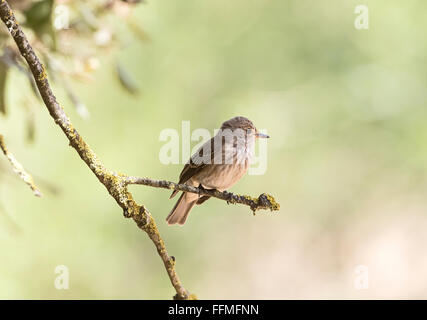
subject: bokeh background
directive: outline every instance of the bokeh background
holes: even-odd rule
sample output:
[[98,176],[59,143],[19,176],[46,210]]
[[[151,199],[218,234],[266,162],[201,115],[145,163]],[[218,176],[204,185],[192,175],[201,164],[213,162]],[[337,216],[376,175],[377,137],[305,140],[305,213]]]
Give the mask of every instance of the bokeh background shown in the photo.
[[[174,204],[167,190],[138,186],[131,187],[136,200],[149,208],[157,222],[170,254],[176,257],[178,273],[185,287],[202,299],[316,299],[427,298],[427,125],[426,2],[421,0],[399,1],[308,0],[274,1],[260,0],[152,1],[132,7],[131,15],[145,33],[147,41],[136,41],[114,16],[106,20],[104,27],[118,27],[120,44],[113,49],[96,51],[99,64],[90,81],[71,81],[74,91],[90,112],[88,120],[79,116],[63,88],[54,84],[55,93],[78,129],[107,167],[133,175],[176,181],[183,165],[162,165],[158,157],[163,142],[159,141],[160,131],[166,128],[181,129],[181,121],[190,119],[192,128],[213,129],[232,116],[244,115],[269,132],[267,172],[261,176],[246,176],[230,191],[256,196],[264,192],[273,194],[282,206],[279,212],[260,212],[254,217],[248,208],[213,199],[194,209],[184,227],[167,226],[164,219]],[[0,117],[0,129],[11,151],[34,176],[45,196],[38,198],[14,175],[5,158],[0,156],[0,299],[170,299],[174,291],[152,243],[132,222],[123,218],[121,210],[72,149],[41,103],[34,98],[30,106],[35,118],[35,136],[32,144],[27,140],[27,108],[22,108],[23,98],[33,94],[24,74],[12,69],[5,93],[9,113]],[[118,59],[130,72],[138,89],[137,96],[124,91],[112,67]],[[66,265],[70,272],[70,290],[57,290],[54,286],[56,265]],[[363,3],[369,7],[369,30],[356,30],[354,7]],[[367,271],[368,288],[358,289],[356,284],[361,266]],[[75,38],[72,43],[74,48],[84,51],[88,43]]]

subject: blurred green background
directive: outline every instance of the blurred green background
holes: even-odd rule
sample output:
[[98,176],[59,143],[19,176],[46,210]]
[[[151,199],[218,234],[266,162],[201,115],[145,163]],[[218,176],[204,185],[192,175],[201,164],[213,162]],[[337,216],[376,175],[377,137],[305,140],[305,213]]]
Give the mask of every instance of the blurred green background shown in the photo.
[[[140,186],[130,188],[137,201],[146,205],[156,220],[170,254],[176,257],[178,273],[185,287],[202,299],[373,298],[427,298],[427,199],[427,81],[425,1],[363,1],[369,7],[369,30],[357,30],[354,26],[356,1],[265,0],[153,1],[133,8],[133,16],[150,38],[150,42],[130,42],[119,51],[99,52],[100,66],[90,83],[72,83],[81,100],[85,102],[92,117],[81,120],[61,89],[54,90],[76,127],[108,168],[134,175],[176,181],[183,165],[164,165],[159,162],[160,131],[167,128],[181,129],[181,121],[190,119],[192,128],[217,129],[222,122],[236,115],[244,115],[269,132],[267,171],[263,176],[245,176],[231,191],[256,196],[264,192],[273,194],[282,206],[278,213],[260,212],[254,217],[248,208],[213,199],[194,209],[184,227],[167,226],[165,218],[177,199],[169,200],[169,191]],[[175,294],[153,244],[132,222],[123,218],[121,210],[68,144],[65,137],[41,104],[35,105],[36,129],[35,143],[29,144],[25,138],[25,109],[19,107],[22,96],[32,94],[26,77],[14,70],[7,87],[8,115],[0,117],[0,129],[11,151],[34,176],[45,197],[38,198],[13,174],[5,158],[0,156],[0,298],[41,299],[169,299]],[[117,58],[131,71],[140,89],[137,97],[122,90],[111,69]],[[70,272],[69,290],[57,290],[54,286],[56,265],[66,265]],[[367,266],[368,288],[360,290],[355,286],[358,266]],[[54,194],[48,190],[50,183],[58,190]]]

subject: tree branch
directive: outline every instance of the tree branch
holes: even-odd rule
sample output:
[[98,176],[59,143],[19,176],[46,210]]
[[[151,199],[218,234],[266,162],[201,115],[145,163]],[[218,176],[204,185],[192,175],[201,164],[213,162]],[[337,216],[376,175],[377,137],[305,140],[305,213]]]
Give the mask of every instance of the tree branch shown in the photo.
[[53,119],[67,137],[70,146],[74,148],[80,157],[104,186],[117,203],[121,207],[126,218],[132,218],[140,229],[145,231],[154,244],[163,262],[171,282],[176,292],[175,299],[195,299],[195,295],[189,293],[181,283],[175,269],[175,258],[168,255],[164,242],[160,235],[155,222],[147,208],[143,205],[137,204],[128,190],[128,185],[135,184],[171,189],[211,196],[232,203],[238,203],[250,206],[253,211],[261,209],[279,210],[279,205],[272,196],[264,194],[255,199],[248,196],[237,195],[227,192],[220,192],[216,190],[207,190],[167,181],[154,180],[146,178],[132,177],[107,169],[73,126],[71,122],[58,102],[50,87],[44,67],[35,53],[17,22],[13,13],[7,1],[0,0],[0,17],[8,29],[18,47],[21,54],[28,64],[44,103]]
[[243,204],[249,206],[252,210],[254,212],[261,209],[269,209],[272,211],[280,210],[280,205],[276,201],[273,196],[263,193],[257,199],[246,195],[237,195],[227,191],[221,192],[217,190],[210,190],[191,186],[184,184],[177,184],[173,182],[162,180],[156,180],[148,178],[134,177],[129,176],[125,180],[127,184],[135,184],[167,189],[172,189],[186,192],[195,193],[201,196],[205,195],[221,199],[233,204]]
[[33,192],[35,196],[40,197],[42,196],[42,194],[36,186],[32,177],[17,160],[14,156],[7,148],[2,135],[0,133],[0,148],[3,152],[6,157],[9,161],[12,166],[14,172],[18,174],[21,179],[30,187]]
[[123,210],[125,217],[132,218],[140,229],[146,232],[154,244],[158,253],[162,260],[172,284],[176,292],[175,299],[189,299],[196,297],[190,294],[182,285],[175,269],[175,261],[168,254],[164,243],[160,235],[154,220],[146,207],[142,205],[138,205],[134,200],[131,193],[127,189],[126,176],[122,174],[106,169],[94,152],[87,144],[73,126],[71,122],[58,102],[50,87],[44,67],[35,53],[18,23],[7,1],[1,0],[0,5],[0,17],[8,29],[16,44],[21,54],[25,59],[28,64],[36,82],[37,87],[46,106],[51,116],[66,136],[69,141],[70,146],[74,148],[81,158],[104,186],[117,203]]

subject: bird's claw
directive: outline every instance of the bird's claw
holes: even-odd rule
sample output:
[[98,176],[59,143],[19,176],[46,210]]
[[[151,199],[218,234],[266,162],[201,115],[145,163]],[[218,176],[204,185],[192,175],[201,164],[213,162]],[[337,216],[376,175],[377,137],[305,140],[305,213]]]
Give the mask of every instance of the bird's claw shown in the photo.
[[200,192],[207,190],[201,185],[203,184],[199,184],[198,189],[199,189],[198,198],[200,198],[202,196]]

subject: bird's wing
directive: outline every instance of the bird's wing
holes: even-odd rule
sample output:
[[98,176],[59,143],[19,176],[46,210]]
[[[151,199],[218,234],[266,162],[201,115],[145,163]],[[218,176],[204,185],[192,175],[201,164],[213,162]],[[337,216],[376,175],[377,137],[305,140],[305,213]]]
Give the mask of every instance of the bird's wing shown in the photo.
[[[185,165],[180,175],[179,184],[182,184],[186,182],[203,169],[210,162],[203,161],[205,158],[203,152],[205,149],[207,151],[207,155],[205,157],[210,157],[211,161],[213,161],[214,153],[214,137],[208,141],[203,144],[196,153],[192,155],[188,162]],[[178,192],[177,190],[174,190],[171,195],[170,198],[174,197]]]

